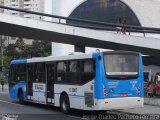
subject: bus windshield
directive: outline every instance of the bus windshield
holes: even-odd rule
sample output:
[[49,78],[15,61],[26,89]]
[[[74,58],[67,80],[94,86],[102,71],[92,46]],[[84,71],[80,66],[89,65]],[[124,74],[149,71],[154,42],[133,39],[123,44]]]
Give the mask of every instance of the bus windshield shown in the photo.
[[138,75],[138,64],[139,66],[138,54],[108,54],[104,55],[104,65],[105,63],[106,76],[110,78],[123,79],[127,79],[131,77],[137,77]]

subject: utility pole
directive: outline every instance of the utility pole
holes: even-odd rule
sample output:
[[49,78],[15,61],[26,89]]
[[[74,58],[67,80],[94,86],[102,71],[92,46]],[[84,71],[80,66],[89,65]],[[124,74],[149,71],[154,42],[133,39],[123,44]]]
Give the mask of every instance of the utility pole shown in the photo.
[[1,34],[1,53],[2,61],[1,59],[2,70],[2,74],[3,72],[3,39]]
[[1,48],[1,64],[0,62],[1,66],[0,64],[1,68],[1,75],[0,73],[1,76],[1,80],[3,76],[3,63],[4,65],[3,56],[3,42],[2,35],[0,35]]
[[1,49],[1,76],[0,80],[2,88],[2,93],[4,90],[4,85],[3,72],[3,40],[2,35],[0,35]]
[[3,42],[2,35],[0,36],[1,42],[1,61],[2,73],[3,71]]

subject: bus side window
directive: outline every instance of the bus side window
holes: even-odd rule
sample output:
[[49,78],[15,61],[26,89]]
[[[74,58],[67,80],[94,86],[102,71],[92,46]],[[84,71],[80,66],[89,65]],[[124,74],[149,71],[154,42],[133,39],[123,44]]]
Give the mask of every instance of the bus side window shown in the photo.
[[58,62],[57,65],[57,72],[66,72],[67,70],[67,64],[64,62]]
[[84,62],[84,67],[83,72],[90,72],[88,73],[94,72],[94,66],[93,61],[88,61],[90,60]]
[[81,83],[81,77],[79,76],[81,76],[80,72],[81,74],[80,67],[80,61],[78,60],[74,61],[69,61],[69,71],[67,75],[66,76],[66,81],[67,83],[76,85]]
[[80,72],[80,65],[79,61],[71,61],[69,65],[69,72]]
[[34,68],[34,64],[29,64],[27,65],[28,73],[28,80],[29,82],[33,82],[35,78],[34,77],[35,73]]
[[26,64],[20,64],[18,65],[17,66],[17,71],[16,80],[19,81],[26,81]]
[[95,76],[95,61],[93,60],[84,60],[86,61],[82,61],[82,70],[81,83],[83,84],[88,82],[94,78]]
[[12,74],[12,80],[16,82],[17,81],[16,76],[17,78],[17,65],[13,65]]
[[65,77],[67,70],[67,63],[65,62],[58,62],[57,64],[56,77],[56,82],[60,83],[64,83],[65,81]]
[[9,87],[11,87],[15,85],[18,81],[17,80],[17,65],[12,65],[10,66],[9,77],[9,81],[8,79],[9,83]]
[[46,72],[45,67],[45,63],[37,63],[36,68],[36,82],[40,82],[45,83],[46,81],[46,79],[45,70]]

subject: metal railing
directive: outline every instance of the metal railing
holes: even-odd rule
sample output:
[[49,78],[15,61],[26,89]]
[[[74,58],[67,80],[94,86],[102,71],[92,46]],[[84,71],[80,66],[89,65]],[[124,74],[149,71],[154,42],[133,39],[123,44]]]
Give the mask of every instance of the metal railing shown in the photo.
[[[131,32],[142,33],[143,33],[145,37],[145,33],[151,33],[160,34],[160,28],[144,27],[130,25],[126,25],[111,23],[95,21],[82,19],[75,18],[71,18],[60,16],[48,14],[38,12],[30,11],[14,8],[4,6],[0,5],[0,6],[1,9],[5,9],[15,11],[27,13],[31,14],[38,15],[45,17],[49,17],[58,19],[58,24],[65,24],[67,25],[80,27],[93,29],[104,30],[115,31],[117,27],[121,27],[126,29],[127,33],[128,31],[130,35]],[[65,23],[60,21],[65,20],[66,20],[75,22],[75,23]],[[78,22],[82,23],[86,23],[85,24],[76,24],[76,22],[78,23]]]

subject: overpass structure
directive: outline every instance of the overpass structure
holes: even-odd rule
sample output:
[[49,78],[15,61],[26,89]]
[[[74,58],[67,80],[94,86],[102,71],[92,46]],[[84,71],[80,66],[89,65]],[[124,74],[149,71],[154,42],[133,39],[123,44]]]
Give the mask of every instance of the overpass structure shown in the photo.
[[114,32],[103,30],[91,28],[78,27],[64,24],[54,23],[44,21],[40,21],[26,18],[18,17],[13,16],[4,14],[0,14],[0,27],[1,25],[0,34],[1,34],[9,36],[15,36],[32,39],[43,40],[49,40],[55,42],[63,43],[72,44],[80,46],[96,47],[108,49],[119,50],[128,50],[141,52],[148,55],[156,56],[160,54],[160,46],[159,48],[160,43],[160,39],[156,38],[143,37],[128,35],[116,34],[118,33]]
[[[18,17],[13,16],[0,13],[0,26],[1,26],[0,30],[0,34],[2,34],[8,36],[12,36],[25,38],[39,40],[49,40],[54,42],[70,44],[81,46],[95,47],[108,49],[119,50],[125,50],[141,52],[144,54],[150,55],[151,56],[156,57],[160,55],[160,39],[156,38],[143,37],[128,35],[117,34],[115,31],[109,31],[108,32],[109,28],[105,29],[105,25],[111,25],[109,24],[101,23],[101,27],[98,28],[93,26],[81,26],[69,24],[66,24],[58,22],[57,23],[42,21],[35,20],[26,18]],[[145,28],[147,33],[150,29],[151,34],[153,32],[160,29],[153,29]],[[135,26],[125,26],[128,27],[132,27],[133,30]],[[91,21],[89,21],[81,20],[84,22],[89,22]],[[90,22],[92,23],[96,24],[97,23],[93,21]],[[111,26],[115,28],[111,30],[115,30],[116,26]],[[66,19],[62,17],[61,19]]]

